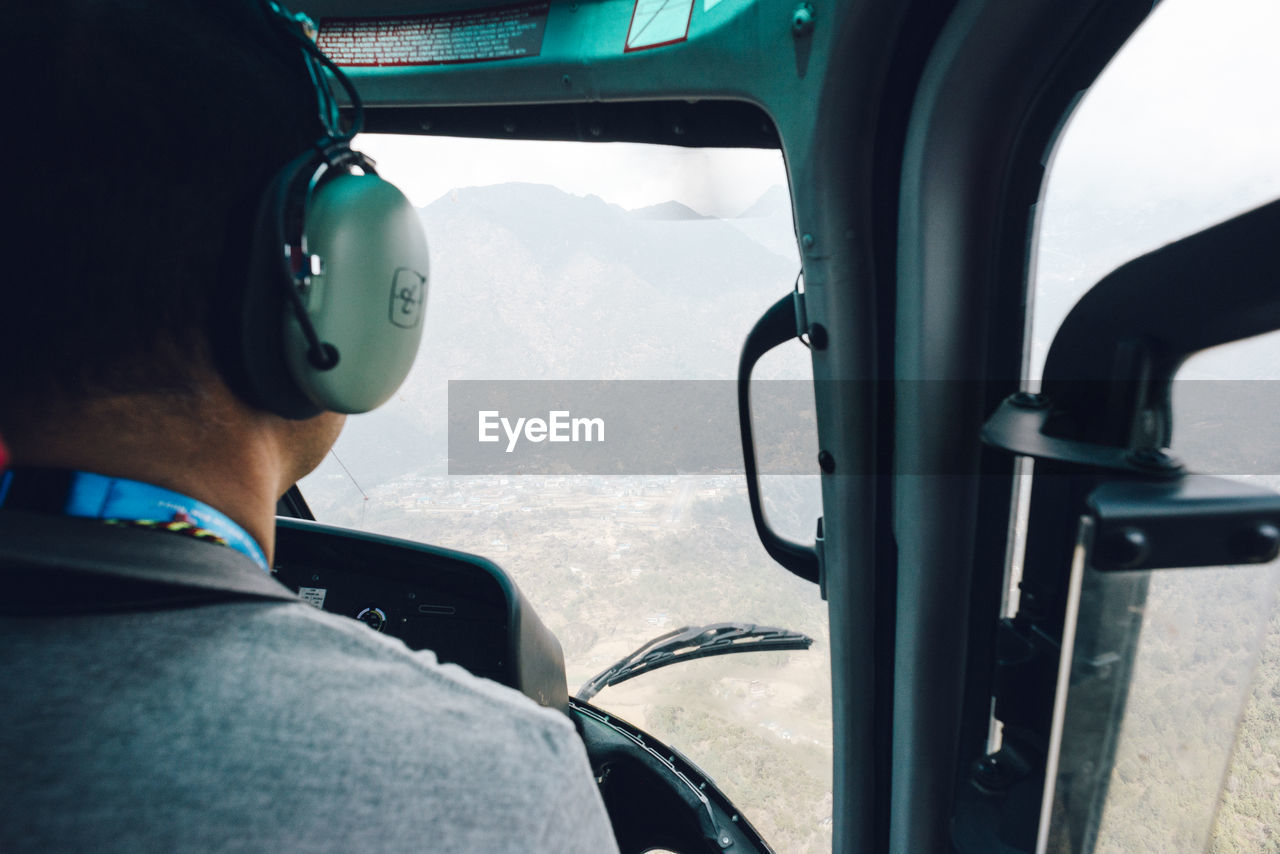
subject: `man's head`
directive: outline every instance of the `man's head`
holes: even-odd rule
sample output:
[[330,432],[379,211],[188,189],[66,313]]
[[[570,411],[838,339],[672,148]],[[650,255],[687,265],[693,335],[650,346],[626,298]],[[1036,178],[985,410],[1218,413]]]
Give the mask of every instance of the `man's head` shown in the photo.
[[173,406],[197,405],[210,380],[225,377],[225,361],[217,357],[234,329],[259,197],[275,171],[322,135],[315,96],[299,51],[275,31],[257,0],[48,0],[19,6],[0,39],[11,101],[10,122],[23,129],[25,155],[10,167],[5,196],[11,215],[4,239],[7,265],[0,316],[0,433],[20,436],[95,401],[120,395],[154,395]]

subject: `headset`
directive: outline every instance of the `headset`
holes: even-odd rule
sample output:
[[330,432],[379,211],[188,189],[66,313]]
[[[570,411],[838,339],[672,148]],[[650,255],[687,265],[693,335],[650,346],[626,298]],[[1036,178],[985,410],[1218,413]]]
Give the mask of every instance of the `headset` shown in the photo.
[[[230,346],[232,385],[249,403],[289,419],[305,419],[325,411],[364,413],[387,401],[410,372],[422,335],[428,282],[428,244],[415,208],[395,186],[379,177],[371,160],[348,145],[362,127],[362,101],[348,77],[316,46],[317,27],[302,14],[295,15],[273,0],[260,0],[272,27],[300,48],[316,94],[323,138],[288,162],[270,181],[258,205],[245,292],[231,334],[238,337]],[[344,131],[326,70],[342,85],[351,103],[351,120]]]

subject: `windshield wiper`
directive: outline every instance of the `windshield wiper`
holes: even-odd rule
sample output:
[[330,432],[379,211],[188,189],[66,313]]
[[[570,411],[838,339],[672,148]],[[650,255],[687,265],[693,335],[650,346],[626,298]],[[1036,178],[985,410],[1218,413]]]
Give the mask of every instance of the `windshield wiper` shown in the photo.
[[808,649],[813,642],[813,638],[800,633],[775,627],[733,622],[727,622],[695,627],[683,627],[655,638],[584,683],[575,695],[576,699],[586,701],[603,689],[676,662],[711,656],[745,652],[798,649]]

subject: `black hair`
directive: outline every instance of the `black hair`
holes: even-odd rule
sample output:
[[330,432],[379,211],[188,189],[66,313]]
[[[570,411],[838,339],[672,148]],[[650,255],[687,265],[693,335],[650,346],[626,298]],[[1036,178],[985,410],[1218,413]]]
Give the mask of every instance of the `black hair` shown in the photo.
[[10,8],[0,45],[10,143],[20,139],[20,155],[9,162],[4,198],[11,223],[3,228],[0,304],[0,427],[53,399],[76,401],[120,392],[192,393],[199,368],[208,367],[243,283],[258,198],[277,169],[322,136],[314,93],[299,49],[274,28],[257,0],[43,0]]

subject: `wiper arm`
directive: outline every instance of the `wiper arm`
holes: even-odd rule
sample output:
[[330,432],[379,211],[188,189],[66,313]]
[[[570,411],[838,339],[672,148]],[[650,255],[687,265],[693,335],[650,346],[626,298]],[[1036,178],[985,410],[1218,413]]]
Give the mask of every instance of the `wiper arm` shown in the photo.
[[683,627],[655,638],[584,683],[575,695],[576,699],[586,701],[605,688],[677,662],[712,656],[745,652],[798,649],[808,649],[814,641],[809,636],[781,628],[744,623],[726,622],[696,627]]

